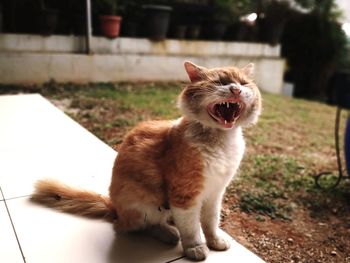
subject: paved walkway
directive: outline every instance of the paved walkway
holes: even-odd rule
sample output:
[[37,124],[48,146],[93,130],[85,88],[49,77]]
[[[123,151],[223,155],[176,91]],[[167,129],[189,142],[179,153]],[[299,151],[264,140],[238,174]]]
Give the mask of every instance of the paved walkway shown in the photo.
[[[183,258],[180,246],[170,247],[148,237],[135,235],[115,235],[111,224],[98,220],[87,219],[62,213],[30,203],[28,197],[33,190],[33,183],[40,178],[56,178],[67,183],[106,194],[109,184],[112,167],[116,152],[67,116],[39,95],[17,95],[15,96],[0,96],[0,252],[0,262],[9,263],[26,262],[41,263],[103,263],[110,262],[127,263],[190,262]],[[242,262],[246,263],[264,262],[232,239],[232,248],[225,252],[211,252],[206,262]]]

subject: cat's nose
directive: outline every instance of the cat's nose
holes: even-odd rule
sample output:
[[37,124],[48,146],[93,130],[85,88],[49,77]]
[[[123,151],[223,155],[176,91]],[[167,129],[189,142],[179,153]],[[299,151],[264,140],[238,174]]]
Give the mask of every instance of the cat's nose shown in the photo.
[[231,84],[229,88],[230,92],[236,96],[239,96],[241,92],[241,90],[239,86],[240,85],[235,84]]

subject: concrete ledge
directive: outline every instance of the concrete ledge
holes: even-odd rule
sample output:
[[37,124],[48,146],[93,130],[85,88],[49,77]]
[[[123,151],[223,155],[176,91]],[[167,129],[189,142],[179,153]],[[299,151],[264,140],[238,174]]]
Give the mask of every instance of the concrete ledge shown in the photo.
[[210,56],[241,56],[254,57],[258,56],[273,57],[279,57],[280,53],[280,46],[273,47],[265,44],[253,43],[226,42],[214,41],[195,41],[173,40],[168,40],[156,42],[153,42],[147,39],[138,39],[126,38],[122,38],[111,41],[104,38],[94,38],[93,41],[94,50],[99,53],[108,53],[108,51],[112,49],[112,53],[133,53],[150,54],[165,55],[163,54],[172,55]]
[[[238,56],[257,57],[261,56],[268,57],[280,57],[280,46],[271,46],[266,44],[254,43],[225,42],[213,41],[198,41],[168,40],[155,42],[147,39],[123,38],[119,38],[112,40],[101,37],[92,37],[92,49],[95,54],[128,54],[177,55],[206,56]],[[40,52],[63,53],[83,53],[85,49],[85,42],[84,37],[70,36],[52,36],[46,37],[38,35],[2,34],[0,34],[0,51],[5,52]]]
[[79,83],[90,82],[145,81],[189,81],[183,68],[183,61],[189,60],[204,66],[211,67],[232,65],[243,66],[251,62],[255,63],[256,69],[255,79],[261,89],[273,93],[281,93],[284,60],[278,58],[250,57],[238,57],[230,56],[224,57],[204,56],[206,57],[186,56],[146,55],[129,54],[115,55],[93,55],[89,56],[76,54],[57,54],[35,53],[15,53],[0,53],[0,83],[5,84],[38,84],[54,80],[58,82],[75,82]]
[[85,43],[83,37],[71,36],[52,36],[46,37],[38,35],[12,34],[0,34],[0,51],[3,52],[47,52],[78,53],[82,53],[85,49]]
[[55,36],[45,37],[37,35],[25,35],[3,34],[0,38],[0,84],[38,84],[53,80],[60,82],[87,82],[132,81],[188,81],[182,65],[185,60],[190,60],[200,65],[211,67],[235,65],[240,67],[252,62],[256,64],[256,81],[262,90],[274,93],[281,93],[284,64],[284,60],[280,58],[280,46],[272,47],[266,44],[252,43],[245,43],[198,41],[189,41],[169,40],[154,42],[147,39],[123,38],[112,40],[100,37],[92,37],[92,44],[94,55],[87,55],[83,54],[85,42],[83,37],[69,36]]

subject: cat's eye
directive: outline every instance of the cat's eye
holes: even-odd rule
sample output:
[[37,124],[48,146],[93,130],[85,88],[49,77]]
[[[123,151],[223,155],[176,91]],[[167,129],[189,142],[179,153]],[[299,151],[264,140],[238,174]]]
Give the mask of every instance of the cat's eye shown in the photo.
[[232,83],[240,83],[238,82],[233,82],[230,80],[231,81],[225,80],[227,81],[223,80],[216,80],[212,82],[214,83],[213,84],[216,86],[226,86],[231,84]]

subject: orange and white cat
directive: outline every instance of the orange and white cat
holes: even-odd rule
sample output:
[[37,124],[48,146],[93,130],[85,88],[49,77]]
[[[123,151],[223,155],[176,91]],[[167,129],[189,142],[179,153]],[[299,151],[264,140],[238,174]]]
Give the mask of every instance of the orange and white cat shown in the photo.
[[[187,258],[198,261],[206,258],[210,249],[221,251],[229,248],[230,242],[218,234],[221,203],[226,187],[237,171],[245,150],[245,144],[241,128],[256,123],[261,110],[261,94],[252,80],[254,68],[252,63],[242,68],[230,67],[208,69],[185,61],[185,68],[191,82],[179,95],[178,105],[183,117],[173,121],[150,121],[141,123],[128,134],[121,145],[114,165],[109,197],[105,197],[96,193],[78,190],[52,180],[37,181],[35,193],[31,197],[33,201],[55,208],[61,211],[92,217],[112,219],[117,232],[143,231],[167,243],[176,244],[181,240],[184,253]],[[202,227],[206,242],[202,240],[200,233]]]

